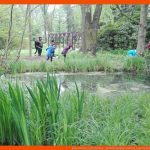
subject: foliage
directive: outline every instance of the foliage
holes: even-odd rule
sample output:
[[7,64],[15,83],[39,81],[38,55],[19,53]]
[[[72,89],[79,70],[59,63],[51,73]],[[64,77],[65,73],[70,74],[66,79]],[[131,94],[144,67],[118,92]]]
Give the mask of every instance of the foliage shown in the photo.
[[[111,72],[124,70],[125,71],[135,71],[141,73],[143,69],[144,73],[145,73],[148,62],[148,60],[144,58],[140,57],[133,58],[133,59],[128,57],[127,55],[127,51],[123,50],[112,50],[108,52],[104,51],[100,52],[98,52],[95,57],[90,54],[85,54],[77,52],[71,51],[68,55],[65,61],[63,57],[59,55],[58,58],[54,58],[54,60],[52,63],[48,61],[38,61],[30,63],[30,62],[23,60],[25,61],[19,61],[15,63],[10,62],[8,67],[10,72],[13,73],[35,72],[59,72],[63,71],[68,72],[83,72],[102,71]],[[147,58],[148,56],[149,52],[146,56]]]
[[[64,106],[66,102],[60,101],[60,86],[57,85],[57,80],[53,77],[47,76],[47,81],[37,81],[36,85],[31,89],[28,87],[26,88],[27,92],[26,91],[27,95],[24,94],[25,90],[16,83],[16,86],[9,84],[8,87],[7,92],[1,88],[0,93],[0,115],[1,119],[0,126],[0,144],[23,145],[42,145],[44,144],[49,145],[53,145],[66,142],[65,138],[67,138],[65,131],[67,132],[67,127],[68,129],[69,124],[81,119],[82,113],[84,96],[80,91],[80,94],[77,87],[77,96],[72,95],[72,101],[69,101],[71,106],[70,110],[73,116],[71,116],[72,122],[68,122],[70,116],[67,115],[67,111]],[[63,133],[60,133],[62,129]],[[68,98],[70,97],[65,97]]]
[[[18,48],[19,47],[20,39],[20,34],[23,26],[22,22],[24,21],[24,12],[25,14],[24,8],[23,6],[19,6],[15,5],[14,8],[15,6],[15,11],[13,11],[13,15],[12,30],[11,35],[10,39],[11,37],[11,42],[9,46],[10,49]],[[9,24],[10,16],[10,5],[6,5],[2,6],[1,4],[0,9],[0,22],[1,20],[0,29],[0,49],[4,49],[5,47],[8,35]]]
[[139,6],[136,6],[132,7],[132,5],[118,6],[120,7],[120,11],[116,6],[117,5],[113,5],[111,6],[112,12],[110,10],[109,12],[113,14],[114,18],[114,21],[108,22],[108,21],[104,24],[102,26],[100,30],[99,31],[97,39],[97,46],[98,48],[103,50],[104,49],[108,50],[111,49],[123,49],[136,48],[137,41],[137,37],[139,20],[140,13]]
[[125,61],[124,66],[124,70],[128,71],[143,72],[143,73],[146,72],[147,66],[145,58],[139,57],[132,57],[134,58],[129,58]]
[[66,26],[67,26],[66,23],[66,15],[63,8],[56,8],[55,17],[53,19],[53,32],[59,33],[62,32],[66,32],[67,31]]
[[149,114],[149,109],[150,93],[132,93],[128,92],[117,97],[100,97],[88,94],[79,90],[77,84],[75,92],[69,91],[62,95],[60,93],[60,86],[57,82],[54,76],[51,77],[48,75],[46,80],[36,81],[36,83],[30,87],[23,87],[18,84],[14,85],[11,83],[6,83],[6,87],[1,87],[0,92],[0,119],[1,117],[0,126],[0,144],[3,145],[150,145],[149,136],[149,121],[150,123]]
[[137,25],[137,22],[138,24],[137,19],[139,19],[139,17],[140,5],[134,5],[122,4],[120,5],[110,5],[110,7],[112,11],[113,16],[115,21],[117,21],[121,18],[125,16],[127,20],[131,21],[135,24],[136,23]]
[[98,47],[101,49],[107,49],[105,50],[114,49],[122,49],[135,48],[137,43],[137,26],[133,25],[129,22],[123,22],[125,21],[120,22],[121,20],[120,21],[113,23],[115,24],[110,23],[101,29],[98,34]]
[[54,61],[52,63],[48,61],[43,61],[35,62],[31,63],[26,61],[21,61],[14,63],[10,63],[9,68],[10,72],[14,73],[31,72],[53,72],[53,71],[58,72],[62,71],[71,72],[82,72],[101,71],[107,71],[111,72],[117,70],[118,64],[120,64],[122,60],[122,56],[116,56],[107,52],[101,52],[97,53],[96,57],[91,55],[92,54],[86,54],[88,55],[81,53],[72,51],[67,57],[65,61],[64,62],[64,58],[62,56],[58,56],[59,58],[54,59]]

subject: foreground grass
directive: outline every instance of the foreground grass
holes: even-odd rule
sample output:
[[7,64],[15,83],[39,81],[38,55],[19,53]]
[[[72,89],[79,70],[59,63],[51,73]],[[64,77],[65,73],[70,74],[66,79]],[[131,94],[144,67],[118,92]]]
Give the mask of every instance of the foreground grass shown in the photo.
[[150,117],[149,119],[150,112],[150,93],[140,93],[136,94],[132,93],[127,93],[112,99],[108,98],[94,96],[78,90],[78,88],[75,83],[75,92],[69,91],[64,94],[60,94],[60,85],[58,85],[54,77],[47,76],[46,81],[38,81],[30,88],[24,88],[17,84],[13,85],[8,83],[6,87],[1,87],[0,92],[0,144],[3,145],[150,145]]
[[9,69],[11,73],[15,73],[34,72],[58,72],[62,71],[69,72],[83,72],[102,71],[114,72],[117,71],[127,71],[132,72],[130,71],[137,72],[146,72],[147,66],[145,58],[138,57],[132,58],[122,55],[118,55],[107,52],[100,52],[95,56],[89,55],[91,54],[86,54],[86,55],[81,53],[72,51],[68,55],[66,60],[64,61],[63,57],[59,55],[51,64],[50,60],[48,63],[46,60],[41,62],[41,61],[32,62],[28,61],[20,61],[16,63],[10,63],[9,65]]

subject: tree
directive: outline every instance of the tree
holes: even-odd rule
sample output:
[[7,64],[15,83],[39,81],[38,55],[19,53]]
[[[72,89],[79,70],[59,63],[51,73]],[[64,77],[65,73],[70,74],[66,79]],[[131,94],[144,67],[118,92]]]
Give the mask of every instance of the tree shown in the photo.
[[24,36],[25,34],[27,23],[28,18],[29,14],[29,5],[27,5],[26,9],[26,13],[24,19],[24,26],[22,32],[20,44],[20,47],[19,47],[17,56],[16,61],[20,58],[20,54],[22,49]]
[[84,52],[90,51],[91,52],[94,54],[96,53],[96,51],[97,29],[99,29],[99,22],[101,14],[102,9],[102,5],[96,5],[93,16],[92,15],[92,6],[90,5],[81,5],[82,20],[81,27],[82,28],[81,31],[82,33],[81,34],[82,38],[81,43],[81,51]]
[[66,32],[66,16],[63,14],[65,13],[63,8],[61,6],[60,8],[56,8],[55,18],[54,16],[53,21],[53,32]]
[[48,17],[48,11],[47,13],[48,9],[48,6],[46,5],[42,5],[41,8],[43,18],[44,24],[44,41],[47,42],[47,34],[48,26],[47,28],[48,25],[48,21],[47,23]]
[[48,32],[52,32],[53,30],[53,23],[55,12],[55,10],[56,6],[54,4],[53,10],[50,14],[49,16],[50,18],[50,22],[48,22]]
[[101,28],[98,32],[97,37],[97,46],[99,50],[106,50],[125,49],[129,49],[136,48],[137,44],[138,26],[140,18],[140,5],[104,5],[103,8],[100,22]]
[[11,5],[10,19],[9,28],[7,41],[5,49],[5,59],[7,59],[8,55],[8,51],[11,41],[11,34],[13,21],[13,11],[14,5]]
[[74,20],[73,11],[71,5],[64,5],[63,8],[66,14],[66,18],[67,28],[67,32],[71,32],[75,30],[74,24]]
[[139,9],[140,7],[137,5],[130,5],[124,4],[126,5],[110,5],[110,7],[112,11],[114,17],[114,21],[116,21],[124,17],[129,21],[133,22],[134,23],[139,23],[137,22],[136,21],[134,15]]
[[141,5],[140,20],[139,27],[138,36],[137,51],[140,52],[144,52],[145,46],[146,31],[147,27],[147,19],[148,9],[148,5]]
[[29,11],[28,9],[29,13],[28,18],[28,26],[29,32],[28,30],[29,34],[29,56],[32,56],[32,42],[31,44],[32,40],[32,35],[31,22],[31,6],[29,4],[28,7]]
[[48,39],[47,38],[47,33],[49,33],[53,31],[53,23],[55,11],[55,4],[52,11],[50,12],[48,11],[50,7],[48,6],[50,5],[42,5],[41,8],[42,14],[44,25],[44,40],[45,42],[43,43],[46,43]]

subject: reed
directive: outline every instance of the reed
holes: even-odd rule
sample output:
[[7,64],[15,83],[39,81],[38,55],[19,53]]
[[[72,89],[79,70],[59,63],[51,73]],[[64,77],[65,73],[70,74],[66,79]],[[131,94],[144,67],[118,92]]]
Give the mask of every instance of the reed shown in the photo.
[[109,97],[100,97],[95,95],[89,94],[85,91],[80,91],[79,87],[75,82],[74,91],[67,91],[63,94],[60,94],[61,83],[58,83],[55,77],[47,75],[47,80],[37,80],[32,87],[23,87],[18,84],[9,83],[5,88],[3,87],[0,88],[0,144],[3,145],[149,145],[150,143],[149,137],[150,129],[149,127],[150,123],[149,115],[150,113],[149,108],[150,98],[150,94],[145,92],[131,93],[127,92],[122,95],[113,98]]

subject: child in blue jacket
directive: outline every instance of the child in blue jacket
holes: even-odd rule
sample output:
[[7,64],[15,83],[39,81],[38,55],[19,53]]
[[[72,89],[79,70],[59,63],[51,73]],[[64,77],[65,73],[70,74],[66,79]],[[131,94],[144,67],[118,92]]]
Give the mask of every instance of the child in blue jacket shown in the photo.
[[137,56],[137,52],[136,49],[131,49],[133,50],[129,50],[127,54],[129,55],[127,56],[133,57]]
[[137,50],[135,49],[131,49],[133,50],[129,50],[127,54],[128,56],[132,57],[139,56],[143,56],[144,54],[144,53],[140,51],[141,52],[137,52]]
[[48,61],[50,57],[52,63],[52,59],[53,59],[56,47],[54,40],[52,40],[51,43],[51,45],[48,45],[50,46],[46,49],[47,53],[47,59]]

